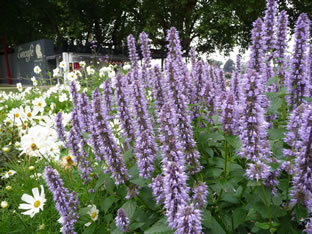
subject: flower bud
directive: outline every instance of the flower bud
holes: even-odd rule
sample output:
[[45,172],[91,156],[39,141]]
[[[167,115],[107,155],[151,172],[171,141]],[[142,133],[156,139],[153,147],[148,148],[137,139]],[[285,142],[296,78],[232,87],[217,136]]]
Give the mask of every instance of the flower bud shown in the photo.
[[8,207],[8,203],[6,201],[2,201],[1,204],[1,208],[5,209],[6,208]]

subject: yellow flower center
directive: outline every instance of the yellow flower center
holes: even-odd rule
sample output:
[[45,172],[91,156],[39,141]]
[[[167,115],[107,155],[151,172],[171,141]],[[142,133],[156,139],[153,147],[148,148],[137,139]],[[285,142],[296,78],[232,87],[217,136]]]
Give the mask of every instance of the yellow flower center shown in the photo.
[[67,156],[66,159],[68,163],[68,164],[72,163],[72,159],[71,156]]
[[19,118],[19,113],[16,113],[15,116],[15,118]]
[[36,144],[34,143],[32,143],[31,146],[32,150],[36,150],[37,148]]
[[27,114],[27,117],[29,117],[29,119],[32,115],[29,111]]
[[12,172],[10,171],[7,172],[9,173],[7,174],[12,175]]
[[42,105],[41,101],[40,103],[39,101],[38,106],[41,107]]
[[94,219],[95,219],[95,218],[97,215],[96,211],[95,213],[94,211],[91,215],[91,218]]
[[36,202],[35,200],[34,207],[37,208],[40,206],[40,201],[38,199]]

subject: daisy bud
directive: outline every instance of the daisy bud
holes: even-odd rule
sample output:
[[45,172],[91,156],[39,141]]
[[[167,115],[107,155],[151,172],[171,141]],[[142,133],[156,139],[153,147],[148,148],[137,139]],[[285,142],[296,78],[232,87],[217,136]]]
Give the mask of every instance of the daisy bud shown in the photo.
[[32,171],[36,168],[33,166],[29,166],[28,170],[29,168],[29,171]]
[[2,146],[2,151],[7,153],[8,152],[10,151],[10,148],[6,146],[4,146],[3,148]]
[[2,201],[1,204],[1,208],[5,209],[6,207],[7,209],[8,205],[7,201]]
[[8,185],[9,186],[7,186],[4,188],[8,191],[12,190],[12,187]]

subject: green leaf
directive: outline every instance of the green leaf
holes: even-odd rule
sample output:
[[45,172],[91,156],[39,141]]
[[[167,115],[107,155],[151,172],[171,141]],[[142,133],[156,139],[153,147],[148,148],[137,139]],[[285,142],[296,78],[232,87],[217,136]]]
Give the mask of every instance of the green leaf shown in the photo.
[[303,219],[304,219],[308,217],[308,213],[306,208],[299,204],[296,204],[295,209],[297,221],[299,222]]
[[175,232],[169,228],[167,220],[167,218],[162,218],[157,222],[150,228],[143,233],[146,234],[171,234]]
[[87,214],[89,210],[91,210],[92,207],[84,207],[85,208],[81,208],[79,211],[79,216],[83,216]]
[[267,82],[267,86],[269,86],[274,83],[277,79],[277,76],[273,77],[271,77]]
[[131,182],[142,187],[145,187],[146,185],[146,180],[141,177],[137,178],[135,178],[130,180]]
[[252,209],[249,209],[248,213],[245,219],[248,220],[253,220],[257,219],[257,214],[255,209],[254,208],[250,208]]
[[260,229],[265,229],[266,230],[270,228],[270,225],[267,223],[256,222],[256,225],[255,223],[256,227],[262,228]]
[[92,224],[84,230],[83,234],[93,234],[96,228],[96,225],[94,224]]
[[278,111],[281,107],[283,103],[283,100],[280,98],[275,98],[270,101],[270,106],[267,111],[268,115],[269,114],[277,113]]
[[203,213],[203,219],[202,223],[203,225],[211,230],[212,231],[208,233],[217,234],[226,234],[226,233],[222,227],[211,214],[211,212],[206,210]]
[[239,209],[235,209],[233,213],[233,229],[235,229],[241,224],[244,222],[247,216],[247,211],[241,208],[237,208]]
[[105,200],[104,198],[103,205],[103,209],[105,213],[109,210],[113,203],[114,204],[117,200],[118,202],[118,199],[112,196],[107,197]]
[[126,202],[122,207],[125,211],[130,221],[133,216],[137,207],[137,205],[135,201],[134,200],[130,200]]
[[102,174],[99,178],[96,184],[94,189],[97,190],[98,190],[99,187],[103,184],[104,184],[105,180],[109,177],[107,174]]
[[241,147],[241,143],[239,137],[237,136],[225,136],[225,140],[235,149],[239,149]]
[[285,132],[286,134],[287,130],[283,128],[275,128],[273,129],[269,129],[268,131],[270,139],[274,140],[283,139],[285,136]]

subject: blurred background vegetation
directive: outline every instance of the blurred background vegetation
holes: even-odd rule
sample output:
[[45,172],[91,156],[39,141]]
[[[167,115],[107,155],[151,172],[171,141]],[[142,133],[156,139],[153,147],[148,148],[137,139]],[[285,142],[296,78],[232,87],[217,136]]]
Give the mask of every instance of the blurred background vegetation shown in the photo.
[[[126,45],[126,36],[131,33],[136,36],[143,31],[147,32],[154,48],[164,50],[166,43],[165,39],[166,31],[173,25],[179,30],[183,51],[188,54],[191,43],[196,46],[198,52],[213,52],[217,50],[227,53],[238,44],[243,51],[248,47],[252,22],[264,14],[265,6],[265,0],[43,0],[19,0],[9,1],[2,1],[0,12],[0,36],[6,38],[8,45],[12,48],[18,44],[44,38],[53,40],[56,46],[61,46],[65,48],[71,45],[86,46],[92,41],[96,41],[98,47],[110,47],[118,50]],[[293,30],[295,21],[300,12],[306,12],[312,19],[312,0],[279,0],[279,8],[288,11],[291,29]]]

